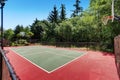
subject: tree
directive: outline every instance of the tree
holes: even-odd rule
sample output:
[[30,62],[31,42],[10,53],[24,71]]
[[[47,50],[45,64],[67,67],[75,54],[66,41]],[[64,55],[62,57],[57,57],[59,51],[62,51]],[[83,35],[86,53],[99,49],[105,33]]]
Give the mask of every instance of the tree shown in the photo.
[[75,7],[75,10],[71,11],[73,12],[71,16],[71,17],[75,17],[79,15],[83,10],[82,6],[81,8],[80,6],[79,2],[80,4],[80,0],[76,0],[76,2],[73,6]]
[[29,27],[31,27],[31,31],[34,35],[33,34],[32,38],[35,39],[41,40],[42,39],[43,27],[43,23],[37,19],[36,19],[32,25]]
[[18,35],[20,32],[24,32],[24,27],[22,25],[18,25],[15,27],[14,34],[14,40],[18,39]]
[[58,11],[56,6],[54,6],[53,11],[51,11],[48,17],[48,21],[50,21],[52,23],[58,23],[59,21],[59,16]]
[[4,38],[10,41],[11,41],[14,35],[14,31],[11,29],[7,29],[9,30],[5,30],[4,34]]
[[26,39],[28,40],[34,35],[31,31],[29,27],[28,26],[24,28],[25,36]]
[[[91,0],[90,3],[90,7],[89,7],[91,11],[90,13],[94,14],[91,16],[94,16],[94,25],[92,26],[96,26],[96,31],[100,45],[102,49],[108,49],[113,50],[114,46],[113,41],[114,43],[114,37],[119,34],[120,34],[119,29],[120,31],[120,28],[117,27],[120,26],[119,22],[118,24],[117,21],[114,20],[114,22],[108,21],[107,25],[103,25],[102,21],[101,20],[103,16],[110,16],[111,14],[111,2],[113,1],[109,0]],[[120,0],[116,0],[115,3],[114,10],[115,8],[115,14],[118,14],[119,12],[119,8],[118,8],[120,4]]]
[[72,29],[73,25],[68,21],[64,21],[66,22],[62,21],[64,22],[60,23],[60,26],[56,27],[56,31],[57,31],[59,37],[61,38],[60,41],[69,42],[72,40]]
[[42,21],[44,26],[43,29],[43,35],[42,40],[45,41],[53,42],[54,39],[55,41],[55,33],[54,28],[55,30],[56,24],[55,23],[51,23],[46,20],[44,20]]
[[64,4],[61,4],[61,9],[60,20],[63,21],[66,19],[66,9]]
[[22,25],[17,25],[15,28],[14,33],[17,34],[25,29],[23,27]]

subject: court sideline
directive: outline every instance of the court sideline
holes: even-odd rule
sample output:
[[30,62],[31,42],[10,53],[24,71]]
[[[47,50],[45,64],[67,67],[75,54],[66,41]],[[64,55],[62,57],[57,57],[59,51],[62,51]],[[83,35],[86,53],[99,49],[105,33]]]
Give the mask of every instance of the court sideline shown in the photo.
[[83,56],[80,58],[79,58],[71,63],[70,63],[67,65],[49,74],[27,61],[23,58],[19,56],[12,51],[8,48],[6,48],[4,49],[9,50],[9,53],[7,53],[7,57],[9,58],[12,65],[17,74],[21,80],[119,80],[117,75],[117,71],[115,65],[114,56],[112,55],[107,54],[107,53],[105,54],[101,52],[99,52],[87,51],[88,54]]

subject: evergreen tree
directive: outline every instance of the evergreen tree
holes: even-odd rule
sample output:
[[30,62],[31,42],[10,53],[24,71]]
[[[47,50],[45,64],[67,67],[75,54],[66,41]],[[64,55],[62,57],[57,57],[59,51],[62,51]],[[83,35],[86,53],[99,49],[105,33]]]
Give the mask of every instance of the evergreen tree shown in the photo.
[[83,11],[83,8],[81,7],[80,6],[79,2],[80,4],[80,0],[76,0],[76,2],[73,6],[75,7],[75,10],[71,11],[73,12],[71,16],[71,17],[75,17],[79,15],[79,13]]
[[61,12],[60,17],[61,21],[65,20],[66,18],[66,9],[64,4],[61,4]]
[[14,35],[14,31],[11,29],[7,29],[9,30],[5,30],[4,34],[4,38],[7,40],[11,41]]
[[19,33],[24,31],[24,29],[23,25],[17,25],[15,28],[14,33],[13,40],[17,40],[18,38],[18,36],[17,36]]
[[31,27],[31,31],[34,35],[33,34],[32,39],[36,39],[41,40],[42,38],[43,27],[42,22],[37,19],[36,19],[32,25],[29,27]]
[[21,25],[17,25],[15,28],[14,32],[15,34],[16,35],[24,30],[24,27]]
[[48,17],[48,21],[50,21],[52,23],[58,23],[59,19],[58,11],[56,6],[54,6],[53,11],[52,10]]

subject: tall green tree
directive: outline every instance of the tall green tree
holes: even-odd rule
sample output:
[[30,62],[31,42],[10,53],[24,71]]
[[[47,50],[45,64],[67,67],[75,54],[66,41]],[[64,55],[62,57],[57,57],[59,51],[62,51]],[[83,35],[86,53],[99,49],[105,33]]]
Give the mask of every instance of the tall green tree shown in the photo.
[[14,40],[18,39],[18,35],[20,32],[24,32],[24,27],[22,25],[18,25],[15,27],[14,34]]
[[24,28],[25,36],[26,39],[28,40],[34,35],[31,31],[29,27],[28,26]]
[[61,9],[60,16],[60,20],[63,21],[66,19],[66,9],[64,4],[61,4]]
[[36,19],[32,25],[29,27],[31,27],[31,31],[34,35],[33,34],[32,38],[35,39],[41,40],[42,38],[43,29],[43,25],[42,22],[37,19]]
[[[96,32],[98,32],[97,34],[99,35],[96,35],[100,37],[98,37],[101,47],[103,47],[103,49],[111,49],[111,51],[114,47],[114,43],[113,45],[114,39],[114,37],[119,34],[120,34],[119,29],[120,31],[120,28],[117,27],[120,26],[120,24],[116,21],[114,19],[114,22],[112,22],[109,20],[107,24],[108,25],[103,25],[102,20],[101,22],[102,17],[107,16],[111,16],[111,8],[112,4],[111,6],[112,1],[110,0],[91,0],[90,3],[90,9],[92,14],[94,14],[91,16],[94,16],[94,26],[98,27],[96,28]],[[115,9],[115,14],[119,14],[119,8],[118,8],[120,4],[120,0],[116,0],[114,6],[115,4],[114,8],[115,6],[114,11]]]
[[51,11],[48,17],[48,21],[50,21],[52,23],[58,23],[59,21],[59,16],[58,11],[56,5],[53,7],[53,11]]
[[66,22],[62,21],[64,22],[60,23],[60,24],[57,28],[56,26],[56,30],[58,34],[58,35],[61,39],[58,41],[65,42],[70,42],[72,39],[72,29],[73,25],[68,21],[64,21]]
[[4,38],[7,40],[11,41],[14,35],[14,31],[11,29],[7,29],[9,30],[5,30],[4,34]]
[[80,0],[76,0],[75,4],[73,5],[75,8],[76,9],[71,11],[74,13],[72,13],[71,17],[75,17],[79,15],[83,10],[83,9],[80,5]]
[[18,25],[16,26],[14,31],[15,35],[21,32],[22,31],[24,31],[24,27],[22,25]]

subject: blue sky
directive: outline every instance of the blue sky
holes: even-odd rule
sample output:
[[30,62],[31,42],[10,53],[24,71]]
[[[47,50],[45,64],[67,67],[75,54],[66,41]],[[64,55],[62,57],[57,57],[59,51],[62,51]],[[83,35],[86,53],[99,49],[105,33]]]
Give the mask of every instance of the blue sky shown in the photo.
[[[62,3],[65,4],[66,8],[67,17],[69,17],[71,13],[71,9],[72,10],[74,9],[73,5],[75,2],[75,0],[7,0],[4,8],[4,28],[6,29],[10,28],[14,29],[16,25],[20,24],[19,25],[27,26],[32,24],[36,17],[37,18],[40,20],[47,19],[47,18],[49,14],[49,11],[50,13],[52,9],[53,11],[53,7],[55,4],[60,12],[60,7]],[[89,5],[89,0],[81,0],[80,6],[81,5],[85,10]]]

